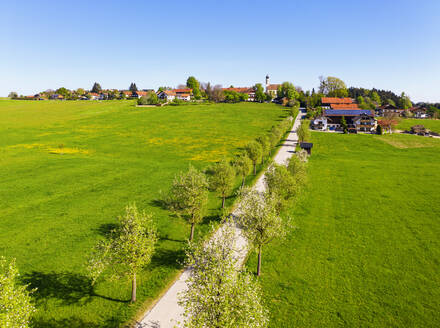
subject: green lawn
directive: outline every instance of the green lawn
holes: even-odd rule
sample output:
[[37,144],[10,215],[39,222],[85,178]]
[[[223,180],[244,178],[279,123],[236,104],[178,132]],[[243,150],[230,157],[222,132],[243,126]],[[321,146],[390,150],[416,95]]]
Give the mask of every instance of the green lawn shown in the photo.
[[423,125],[430,130],[435,132],[440,133],[440,120],[432,119],[402,119],[397,126],[397,129],[402,130],[410,130],[411,127],[415,125]]
[[[264,249],[261,281],[266,300],[271,312],[271,327],[440,327],[440,140],[407,135],[388,135],[384,136],[313,133],[314,149],[308,165],[310,183],[290,212],[297,228],[283,241],[276,241]],[[253,253],[248,260],[249,270],[256,271],[256,257]]]
[[[281,107],[271,104],[253,104],[249,103],[166,107],[158,108],[136,108],[131,101],[90,102],[22,101],[1,100],[0,105],[0,200],[0,255],[16,258],[23,280],[39,290],[34,295],[38,308],[34,327],[115,327],[133,317],[141,311],[140,307],[157,297],[166,285],[173,280],[179,269],[190,226],[159,206],[160,192],[168,190],[174,176],[179,171],[187,169],[189,162],[201,169],[224,156],[229,156],[252,139],[266,132],[285,115]],[[154,214],[161,239],[152,263],[139,277],[138,302],[129,306],[130,286],[129,281],[102,282],[92,288],[85,274],[86,256],[99,238],[104,238],[128,202],[136,202],[138,207]],[[209,221],[218,219],[220,200],[211,194],[209,215],[204,224],[196,228],[196,238],[200,238],[208,229]]]

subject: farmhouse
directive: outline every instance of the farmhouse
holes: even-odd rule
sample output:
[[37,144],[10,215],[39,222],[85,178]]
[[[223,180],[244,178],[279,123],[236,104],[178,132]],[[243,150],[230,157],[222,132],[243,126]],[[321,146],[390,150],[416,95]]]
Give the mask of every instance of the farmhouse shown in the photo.
[[159,91],[157,92],[158,98],[164,100],[169,101],[173,101],[176,97],[176,93],[172,90],[162,90],[164,91]]
[[429,116],[427,108],[422,106],[417,106],[409,109],[414,115],[414,118],[429,118]]
[[379,116],[383,116],[388,113],[397,113],[400,115],[405,111],[402,109],[400,109],[394,105],[388,104],[380,106],[376,110],[376,114]]
[[374,112],[369,110],[352,109],[346,110],[331,110],[324,110],[323,116],[315,119],[311,123],[311,127],[316,130],[320,130],[324,131],[328,130],[333,131],[343,131],[342,122],[343,118],[345,119],[349,132],[374,132],[377,126],[377,122],[374,116]]

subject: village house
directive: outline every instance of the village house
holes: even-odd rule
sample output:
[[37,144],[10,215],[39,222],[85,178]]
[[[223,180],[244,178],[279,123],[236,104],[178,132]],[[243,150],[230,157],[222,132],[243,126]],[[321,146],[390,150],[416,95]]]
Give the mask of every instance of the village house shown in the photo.
[[192,89],[188,88],[185,89],[173,89],[174,93],[176,94],[176,98],[180,100],[187,101],[191,101]]
[[430,117],[428,113],[428,111],[426,107],[420,106],[416,106],[409,109],[413,114],[415,119],[416,118],[423,119],[428,118]]
[[25,99],[30,100],[44,100],[44,99],[41,94],[38,93],[38,94],[27,96],[26,95]]
[[345,119],[347,126],[349,132],[375,132],[377,125],[377,121],[374,117],[374,112],[370,110],[351,109],[347,110],[338,110],[328,109],[323,111],[323,115],[320,117],[312,120],[311,125],[312,129],[324,131],[330,130],[331,131],[342,131],[343,128],[341,123],[343,118]]
[[50,97],[51,100],[62,100],[65,98],[61,95],[57,94],[52,94]]
[[253,88],[245,87],[239,87],[237,88],[231,87],[229,88],[222,88],[223,91],[233,91],[238,93],[247,94],[248,96],[247,102],[248,101],[255,101],[255,91]]
[[394,105],[388,104],[386,104],[376,108],[376,115],[379,116],[384,116],[385,114],[392,113],[396,113],[400,115],[405,111],[402,109],[400,109]]
[[159,99],[167,101],[167,102],[172,101],[176,98],[176,93],[172,90],[162,90],[157,92],[157,95]]
[[266,75],[265,92],[271,95],[273,99],[274,98],[277,98],[278,89],[280,86],[280,84],[270,84],[270,80],[269,75]]

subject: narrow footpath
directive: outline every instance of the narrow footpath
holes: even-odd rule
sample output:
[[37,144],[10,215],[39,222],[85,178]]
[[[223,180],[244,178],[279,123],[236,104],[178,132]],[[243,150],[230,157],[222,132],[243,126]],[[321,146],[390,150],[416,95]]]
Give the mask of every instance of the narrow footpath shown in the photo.
[[[178,305],[178,294],[186,290],[187,286],[186,281],[192,271],[186,268],[181,275],[149,311],[145,314],[143,318],[136,326],[136,328],[172,328],[178,326],[178,322],[183,322],[183,308]],[[274,162],[281,164],[287,164],[288,159],[293,155],[298,140],[296,132],[301,120],[305,114],[300,110],[292,129],[274,157]],[[236,228],[235,234],[236,236],[235,254],[239,266],[242,265],[248,251],[247,242],[241,232],[241,229]],[[265,191],[264,175],[261,175],[254,187],[259,191]]]

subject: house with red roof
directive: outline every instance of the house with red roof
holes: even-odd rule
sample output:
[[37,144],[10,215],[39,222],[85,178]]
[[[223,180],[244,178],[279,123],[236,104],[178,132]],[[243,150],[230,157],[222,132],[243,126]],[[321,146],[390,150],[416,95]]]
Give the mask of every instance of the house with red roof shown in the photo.
[[324,131],[330,130],[331,131],[343,131],[342,122],[344,118],[347,125],[348,131],[353,133],[364,132],[376,132],[377,122],[374,111],[370,110],[354,109],[337,110],[333,109],[328,109],[323,111],[323,115],[320,117],[312,120],[311,125],[312,129]]
[[278,89],[281,85],[282,84],[270,84],[270,80],[269,75],[266,75],[265,92],[271,95],[273,99],[277,97]]

